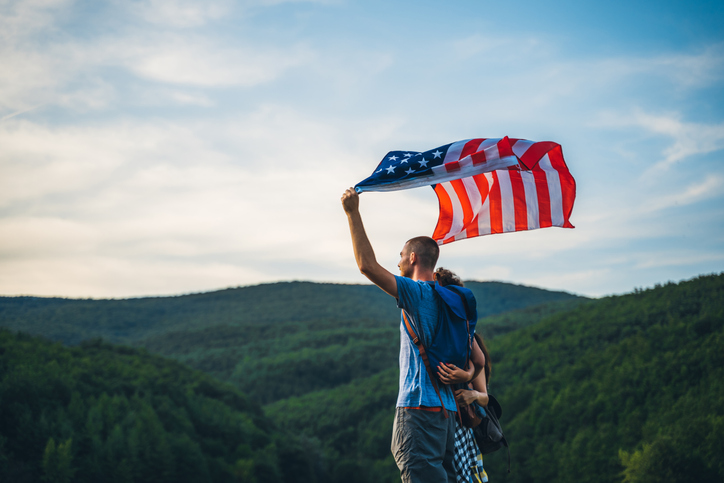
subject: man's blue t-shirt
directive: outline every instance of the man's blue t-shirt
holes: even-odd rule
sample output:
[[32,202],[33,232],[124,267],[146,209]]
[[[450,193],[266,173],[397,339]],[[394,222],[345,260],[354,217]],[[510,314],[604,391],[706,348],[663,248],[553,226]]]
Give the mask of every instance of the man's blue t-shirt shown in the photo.
[[[430,381],[426,368],[417,348],[412,342],[402,320],[400,328],[401,332],[401,342],[399,358],[400,372],[400,377],[397,407],[440,407],[440,399]],[[428,343],[432,339],[439,320],[440,303],[433,286],[426,282],[422,282],[399,276],[395,276],[397,281],[398,301],[398,307],[406,311],[424,344]],[[456,406],[452,392],[449,387],[438,382],[438,386],[445,408],[450,411],[457,411]],[[431,368],[435,373],[437,368]]]

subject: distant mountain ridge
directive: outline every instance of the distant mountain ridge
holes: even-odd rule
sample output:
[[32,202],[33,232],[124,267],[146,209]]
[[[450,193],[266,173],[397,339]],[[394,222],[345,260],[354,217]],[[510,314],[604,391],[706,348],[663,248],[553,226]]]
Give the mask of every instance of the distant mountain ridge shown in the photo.
[[[120,300],[95,300],[24,297],[0,297],[0,326],[42,336],[71,345],[86,340],[100,338],[110,342],[145,348],[151,352],[173,358],[234,385],[262,404],[320,389],[326,389],[396,367],[400,336],[399,325],[400,312],[394,299],[373,285],[324,284],[308,282],[282,282],[174,297],[155,297]],[[546,314],[561,310],[586,299],[566,293],[498,282],[471,282],[465,283],[475,294],[478,301],[479,327],[486,337],[503,333],[534,323]],[[485,316],[506,313],[506,319],[495,319],[487,330]]]
[[[144,339],[172,331],[199,330],[215,325],[243,326],[266,323],[303,321],[324,319],[351,320],[396,320],[400,313],[392,299],[373,285],[361,285],[303,282],[278,282],[188,295],[123,299],[82,299],[0,296],[0,326],[43,336],[69,344],[76,344],[83,340],[100,337],[112,343],[138,345]],[[479,317],[556,301],[582,299],[577,296],[567,293],[499,282],[481,282],[472,281],[466,283],[479,300]]]

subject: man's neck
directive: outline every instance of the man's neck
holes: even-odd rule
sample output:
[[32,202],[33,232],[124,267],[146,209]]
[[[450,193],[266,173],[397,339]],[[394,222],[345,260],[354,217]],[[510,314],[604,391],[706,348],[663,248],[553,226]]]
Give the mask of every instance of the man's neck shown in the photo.
[[434,273],[432,270],[415,270],[411,279],[417,281],[435,281]]

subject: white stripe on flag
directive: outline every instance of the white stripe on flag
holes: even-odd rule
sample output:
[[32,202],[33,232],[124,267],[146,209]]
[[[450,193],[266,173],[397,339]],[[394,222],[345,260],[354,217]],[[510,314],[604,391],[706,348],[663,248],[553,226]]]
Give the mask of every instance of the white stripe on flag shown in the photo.
[[500,158],[500,154],[499,149],[497,143],[492,144],[492,145],[485,148],[485,152],[486,160],[492,161],[499,160]]
[[508,170],[499,170],[497,172],[498,182],[500,186],[501,200],[502,222],[504,232],[511,232],[515,231],[515,211],[513,191]]
[[453,216],[450,230],[446,236],[442,239],[445,239],[458,233],[463,229],[463,210],[457,195],[451,183],[450,182],[440,183],[449,196],[453,210]]
[[503,139],[501,138],[487,138],[482,142],[478,148],[478,152],[479,151],[486,149],[491,146],[496,145]]
[[482,203],[481,194],[473,177],[469,177],[461,179],[465,187],[467,194],[473,213],[477,213],[481,207]]
[[514,153],[517,157],[521,158],[534,143],[534,142],[527,140],[518,140],[512,148]]
[[539,161],[538,166],[545,172],[547,181],[551,210],[551,221],[553,226],[563,226],[564,220],[562,201],[562,194],[559,174],[552,166],[547,153]]
[[[478,214],[478,230],[480,235],[492,233],[491,223],[490,204],[490,198],[489,194],[487,195],[483,201],[481,209]],[[492,173],[485,173],[484,176],[488,184],[488,194],[489,192],[489,187],[492,185],[493,179]]]
[[[473,217],[480,211],[482,204],[481,194],[473,177],[468,177],[461,180],[466,192],[467,198],[471,206]],[[458,240],[467,238],[467,234],[465,229],[461,228],[461,231],[455,235],[455,240]],[[450,234],[455,233],[451,230]]]
[[534,176],[531,171],[522,171],[520,172],[524,187],[527,213],[527,223],[528,229],[535,229],[540,227],[539,211],[537,193]]
[[446,155],[443,161],[443,164],[450,162],[459,160],[463,149],[467,143],[470,139],[467,140],[459,141],[452,144],[447,151]]

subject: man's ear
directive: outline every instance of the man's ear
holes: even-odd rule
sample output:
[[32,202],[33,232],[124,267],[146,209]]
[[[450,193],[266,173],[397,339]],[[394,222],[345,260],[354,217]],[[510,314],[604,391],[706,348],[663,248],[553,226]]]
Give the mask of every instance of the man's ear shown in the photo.
[[410,265],[414,265],[416,263],[417,259],[416,253],[415,252],[411,252],[409,256]]

